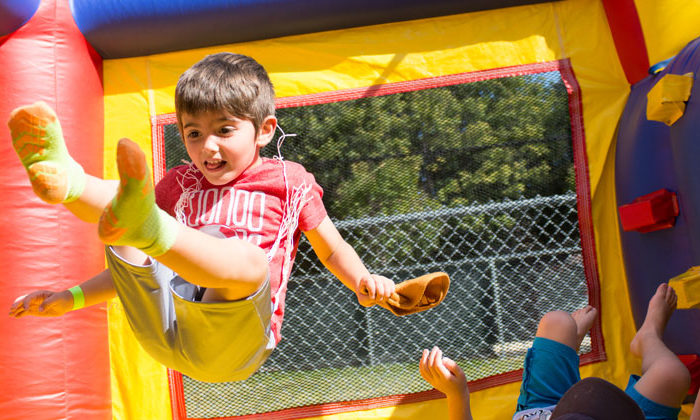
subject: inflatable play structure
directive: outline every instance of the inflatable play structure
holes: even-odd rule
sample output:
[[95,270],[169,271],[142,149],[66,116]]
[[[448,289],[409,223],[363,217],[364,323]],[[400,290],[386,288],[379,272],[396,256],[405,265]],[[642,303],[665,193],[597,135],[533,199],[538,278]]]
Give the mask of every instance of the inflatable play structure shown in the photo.
[[[281,126],[314,128],[336,143],[311,144],[311,135],[285,140],[295,160],[330,171],[325,199],[338,198],[339,224],[401,249],[405,243],[376,229],[376,222],[422,229],[423,235],[405,234],[421,248],[396,258],[398,262],[414,261],[416,271],[447,270],[453,279],[449,299],[424,318],[395,318],[353,306],[348,293],[342,319],[336,321],[325,297],[290,283],[288,313],[278,358],[242,384],[201,384],[153,362],[132,337],[118,300],[53,318],[0,318],[0,419],[8,419],[313,419],[446,419],[445,399],[420,379],[417,367],[420,349],[437,343],[466,369],[475,419],[511,418],[519,390],[523,350],[542,311],[592,304],[601,312],[581,360],[582,376],[600,376],[622,387],[640,362],[628,354],[628,344],[645,315],[646,304],[658,284],[675,278],[683,302],[697,306],[698,291],[686,286],[700,264],[700,173],[694,159],[699,153],[700,3],[681,0],[636,0],[360,1],[278,0],[272,1],[0,0],[0,117],[6,119],[13,108],[43,99],[57,111],[70,152],[89,174],[116,179],[115,145],[122,136],[136,140],[147,153],[156,181],[180,158],[172,97],[179,74],[206,55],[227,50],[252,56],[266,67],[275,86]],[[35,197],[12,148],[8,130],[0,130],[0,213],[4,220],[0,241],[1,307],[9,308],[15,298],[34,289],[66,289],[104,269],[103,251],[93,228],[77,221],[61,206],[48,206]],[[529,163],[537,138],[563,139],[562,178],[569,187],[549,193],[548,220],[532,216],[542,231],[527,237],[550,246],[522,251],[522,241],[503,244],[524,263],[514,268],[489,254],[469,254],[492,235],[480,212],[493,210],[513,233],[521,225],[505,212],[544,202],[545,191],[527,194],[553,173]],[[694,393],[700,384],[700,309],[683,309],[673,314],[665,339],[691,370]],[[348,171],[362,171],[380,158],[355,156],[353,150],[379,150],[383,144],[424,188],[411,196],[381,163],[369,183],[354,185]],[[391,186],[382,193],[383,203],[395,199],[385,191],[403,191],[411,209],[392,213],[377,202],[372,216],[355,209],[360,199],[382,182]],[[569,222],[574,232],[562,236],[546,222],[567,202],[575,213]],[[443,262],[429,233],[439,224],[445,244],[469,237],[470,246],[454,248]],[[435,117],[449,114],[466,102],[454,116],[456,146],[430,134],[447,123]],[[481,172],[487,195],[503,187],[504,194],[472,203],[467,185]],[[468,169],[487,157],[510,156],[498,170],[482,171]],[[526,119],[536,102],[540,117],[555,109],[563,115],[558,124]],[[401,130],[423,141],[423,159],[417,164]],[[521,184],[491,180],[520,171],[528,174],[518,192],[507,189]],[[575,292],[560,298],[563,271],[573,273]],[[546,253],[573,235],[576,239],[562,258]],[[355,122],[331,129],[335,116],[352,114]],[[352,357],[340,353],[364,330]],[[381,272],[397,262],[377,260],[367,264]],[[540,103],[531,92],[554,92],[559,96]],[[517,119],[525,124],[517,129],[496,129]],[[338,358],[325,362],[326,347],[339,351]],[[368,115],[394,115],[376,125]],[[313,317],[292,312],[309,304]],[[511,98],[501,105],[484,105],[496,97]],[[525,319],[522,331],[511,330],[511,322]],[[408,322],[425,336],[415,342]],[[384,133],[377,141],[366,141],[373,131]],[[448,177],[466,168],[472,172],[453,179]],[[514,94],[531,96],[524,106]],[[455,167],[449,158],[463,156]]]

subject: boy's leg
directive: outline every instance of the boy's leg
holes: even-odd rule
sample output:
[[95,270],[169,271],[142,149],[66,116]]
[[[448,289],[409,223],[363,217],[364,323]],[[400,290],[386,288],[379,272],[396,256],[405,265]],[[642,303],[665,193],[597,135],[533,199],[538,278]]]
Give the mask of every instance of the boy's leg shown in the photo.
[[679,359],[665,344],[662,339],[667,323],[676,307],[677,299],[675,292],[668,284],[662,283],[650,300],[645,320],[630,344],[630,349],[633,354],[642,358],[642,374],[633,388],[641,395],[658,404],[669,407],[680,407],[690,385],[690,375],[686,367]]
[[517,409],[522,410],[555,405],[568,388],[580,380],[578,350],[583,339],[592,326],[597,315],[596,309],[589,305],[570,314],[563,311],[555,311],[545,314],[540,320],[535,339],[526,356],[523,378]]
[[547,313],[541,318],[536,335],[538,337],[546,338],[568,346],[578,352],[582,341],[587,333],[592,327],[597,315],[597,310],[588,304],[586,307],[577,310],[570,314],[563,311],[555,311]]
[[594,307],[588,306],[570,314],[563,311],[556,311],[547,313],[541,318],[533,345],[528,351],[525,360],[523,379],[517,406],[517,411],[546,407],[556,405],[563,394],[574,384],[580,380],[578,349],[583,338],[594,322],[597,312]]
[[221,300],[236,300],[250,296],[263,284],[267,274],[267,259],[262,249],[246,241],[233,238],[227,239],[216,238],[178,223],[175,219],[157,207],[150,177],[144,154],[135,143],[127,139],[121,139],[117,148],[117,161],[120,177],[119,190],[110,204],[105,208],[99,223],[99,236],[105,244],[136,247],[167,266],[190,283],[213,289],[213,296]]
[[114,180],[104,180],[90,175],[86,175],[86,179],[85,188],[79,198],[74,201],[62,203],[69,211],[82,220],[89,223],[98,223],[101,215],[104,209],[112,199],[118,190],[118,181]]
[[116,181],[107,181],[85,174],[83,169],[69,154],[64,141],[60,124],[54,111],[42,101],[31,105],[17,108],[11,114],[8,123],[14,148],[27,172],[34,191],[44,201],[51,204],[62,203],[72,212],[83,220],[94,223],[98,221],[103,208],[111,199],[116,191],[117,185]]

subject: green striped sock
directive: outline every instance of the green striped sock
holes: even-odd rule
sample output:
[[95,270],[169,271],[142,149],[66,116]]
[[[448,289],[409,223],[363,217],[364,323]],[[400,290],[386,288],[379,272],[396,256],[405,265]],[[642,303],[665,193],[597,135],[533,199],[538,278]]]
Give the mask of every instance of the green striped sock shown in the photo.
[[99,221],[98,232],[101,239],[104,243],[112,245],[123,245],[135,247],[154,257],[161,255],[168,251],[175,242],[179,222],[156,206],[154,191],[145,156],[137,144],[127,139],[121,139],[118,144],[117,151],[117,162],[120,178],[120,184],[118,192],[113,200],[105,209]]
[[86,177],[83,169],[69,154],[64,141],[60,124],[54,111],[45,102],[37,102],[31,105],[20,107],[12,111],[8,125],[10,129],[13,146],[27,172],[34,191],[44,201],[52,204],[70,202],[79,198],[85,187]]

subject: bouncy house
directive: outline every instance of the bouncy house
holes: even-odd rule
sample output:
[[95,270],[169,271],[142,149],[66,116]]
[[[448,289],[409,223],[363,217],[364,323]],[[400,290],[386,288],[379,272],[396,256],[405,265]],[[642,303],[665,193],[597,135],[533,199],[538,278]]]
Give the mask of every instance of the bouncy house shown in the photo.
[[[581,349],[581,376],[599,376],[623,388],[630,372],[639,372],[641,362],[629,354],[629,343],[645,316],[647,302],[659,283],[671,281],[679,296],[679,309],[673,314],[664,339],[691,371],[693,396],[700,384],[699,274],[700,256],[700,174],[694,164],[700,111],[696,76],[700,70],[700,4],[679,0],[624,0],[372,1],[278,0],[274,1],[0,0],[0,113],[6,120],[12,108],[42,100],[57,111],[71,155],[92,175],[116,180],[115,147],[122,136],[136,141],[146,153],[156,181],[187,157],[176,124],[173,95],[179,75],[206,55],[226,51],[252,56],[268,70],[277,94],[277,116],[287,138],[262,153],[302,163],[324,189],[324,203],[339,230],[372,271],[399,281],[434,270],[450,274],[450,292],[438,308],[399,318],[380,308],[364,308],[319,264],[308,244],[301,241],[288,288],[281,343],[258,372],[242,382],[202,383],[154,362],[135,341],[118,299],[53,318],[0,319],[0,418],[5,419],[408,419],[447,418],[445,397],[420,378],[418,363],[422,349],[437,345],[463,368],[469,380],[474,418],[511,419],[520,387],[523,360],[542,314],[557,309],[572,311],[590,303],[600,315]],[[105,269],[103,250],[93,226],[82,223],[61,206],[49,206],[36,197],[12,148],[8,130],[0,130],[1,189],[0,213],[5,219],[0,246],[3,296],[0,305],[8,309],[15,298],[36,289],[63,290]],[[255,199],[243,194],[228,206],[252,207]],[[235,223],[256,223],[245,214],[229,208]]]

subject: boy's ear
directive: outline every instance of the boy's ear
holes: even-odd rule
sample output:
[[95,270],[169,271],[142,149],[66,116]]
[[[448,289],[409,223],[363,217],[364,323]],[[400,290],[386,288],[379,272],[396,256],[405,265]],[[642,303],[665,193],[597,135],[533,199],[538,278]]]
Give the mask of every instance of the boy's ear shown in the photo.
[[260,127],[256,142],[257,146],[261,148],[267,145],[274,137],[277,125],[277,121],[276,117],[272,116],[267,116],[263,122]]

